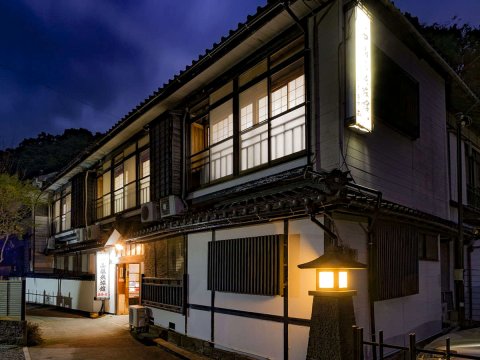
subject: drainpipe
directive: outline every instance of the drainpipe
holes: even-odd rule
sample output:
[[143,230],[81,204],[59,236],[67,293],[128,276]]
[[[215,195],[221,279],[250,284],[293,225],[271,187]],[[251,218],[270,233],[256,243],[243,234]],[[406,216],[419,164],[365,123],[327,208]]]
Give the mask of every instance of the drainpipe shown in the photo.
[[189,111],[187,106],[184,111],[184,115],[182,125],[182,175],[181,194],[182,194],[181,198],[185,205],[186,207],[186,200],[185,200],[187,192],[186,187],[186,172],[187,174],[186,167],[186,135],[187,119],[189,115]]
[[469,117],[461,113],[456,114],[457,120],[456,124],[457,126],[456,132],[457,150],[457,208],[458,235],[455,239],[454,248],[454,276],[455,298],[455,303],[458,315],[458,321],[461,327],[463,326],[465,321],[465,313],[464,274],[464,229],[463,222],[464,218],[463,213],[463,178],[462,143],[461,139],[462,135],[462,128],[469,125]]

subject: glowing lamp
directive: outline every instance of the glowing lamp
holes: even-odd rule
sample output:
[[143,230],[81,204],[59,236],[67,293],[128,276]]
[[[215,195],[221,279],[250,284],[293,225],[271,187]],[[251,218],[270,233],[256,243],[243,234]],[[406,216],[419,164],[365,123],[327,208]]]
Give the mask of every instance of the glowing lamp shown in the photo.
[[350,288],[349,279],[348,280],[350,270],[358,270],[367,268],[365,264],[355,261],[350,254],[340,251],[340,249],[333,249],[325,252],[325,254],[314,260],[297,266],[301,269],[316,269],[316,291],[310,291],[309,295],[355,295],[357,291]]

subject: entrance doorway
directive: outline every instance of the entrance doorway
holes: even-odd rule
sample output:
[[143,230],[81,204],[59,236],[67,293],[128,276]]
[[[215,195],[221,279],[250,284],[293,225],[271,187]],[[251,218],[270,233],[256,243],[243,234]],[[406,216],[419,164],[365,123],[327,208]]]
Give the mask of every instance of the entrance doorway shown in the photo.
[[125,264],[117,264],[117,271],[117,314],[121,315],[128,314],[128,309],[130,305],[135,305],[139,304],[140,286],[140,264],[136,263],[127,263]]

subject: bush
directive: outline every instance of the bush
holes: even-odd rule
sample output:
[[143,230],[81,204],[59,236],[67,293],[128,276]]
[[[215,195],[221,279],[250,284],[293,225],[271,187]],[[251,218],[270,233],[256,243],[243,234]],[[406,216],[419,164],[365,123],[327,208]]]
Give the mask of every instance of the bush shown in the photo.
[[30,322],[27,322],[27,346],[34,346],[40,344],[43,340],[41,332],[41,330],[38,324]]

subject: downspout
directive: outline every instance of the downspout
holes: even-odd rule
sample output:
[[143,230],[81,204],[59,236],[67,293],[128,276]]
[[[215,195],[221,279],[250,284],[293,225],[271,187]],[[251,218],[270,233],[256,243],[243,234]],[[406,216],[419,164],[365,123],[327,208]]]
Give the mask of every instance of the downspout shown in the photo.
[[467,119],[463,114],[459,114],[456,124],[457,126],[456,132],[457,140],[457,212],[458,235],[455,239],[454,254],[454,275],[455,297],[455,303],[458,314],[458,319],[460,326],[464,326],[465,314],[464,274],[464,229],[463,222],[464,218],[463,213],[463,174],[462,147],[462,143],[461,139],[462,135],[462,129],[466,124]]
[[184,111],[184,115],[182,123],[182,175],[181,194],[181,198],[185,205],[186,206],[187,205],[185,200],[187,192],[186,187],[186,178],[187,170],[186,165],[187,167],[186,160],[186,140],[187,142],[186,135],[187,119],[189,115],[189,111],[187,106]]

